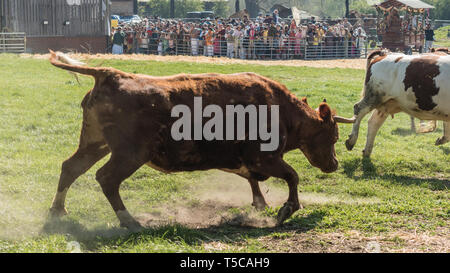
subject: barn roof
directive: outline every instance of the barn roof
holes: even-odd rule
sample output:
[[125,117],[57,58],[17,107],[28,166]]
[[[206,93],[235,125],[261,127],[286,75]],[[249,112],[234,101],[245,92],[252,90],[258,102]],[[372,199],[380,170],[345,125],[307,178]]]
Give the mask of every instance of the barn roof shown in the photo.
[[379,6],[383,6],[381,7],[386,8],[393,6],[398,8],[403,7],[409,7],[415,9],[432,9],[435,7],[419,0],[388,0],[384,2],[379,4]]

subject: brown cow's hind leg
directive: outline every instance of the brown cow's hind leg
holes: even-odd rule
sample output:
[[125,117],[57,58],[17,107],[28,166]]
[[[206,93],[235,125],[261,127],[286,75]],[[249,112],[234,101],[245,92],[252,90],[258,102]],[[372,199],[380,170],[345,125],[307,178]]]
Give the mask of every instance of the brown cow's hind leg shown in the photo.
[[56,195],[55,195],[50,212],[50,216],[61,216],[67,213],[65,206],[65,200],[68,189],[79,176],[83,174],[93,166],[97,162],[109,153],[109,148],[104,139],[95,121],[91,117],[87,111],[82,114],[84,115],[80,139],[79,149],[68,159],[62,164],[62,168]]

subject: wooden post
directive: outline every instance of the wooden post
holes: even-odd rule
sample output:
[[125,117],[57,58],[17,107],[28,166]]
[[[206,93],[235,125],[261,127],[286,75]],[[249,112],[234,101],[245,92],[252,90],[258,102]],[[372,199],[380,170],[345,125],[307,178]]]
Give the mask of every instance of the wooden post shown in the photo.
[[3,0],[0,0],[0,32],[4,31],[3,30],[4,24],[3,20],[4,21],[5,16],[3,14],[3,4],[4,6]]

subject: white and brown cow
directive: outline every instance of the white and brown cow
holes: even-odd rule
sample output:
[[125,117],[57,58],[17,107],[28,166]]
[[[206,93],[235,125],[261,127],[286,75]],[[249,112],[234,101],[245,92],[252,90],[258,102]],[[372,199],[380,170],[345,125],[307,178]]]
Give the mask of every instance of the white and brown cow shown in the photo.
[[[426,122],[422,120],[420,121],[419,128],[416,130],[415,124],[413,115],[412,117],[411,115],[411,130],[412,132],[421,133],[426,133],[435,131],[437,127],[437,123],[436,120],[432,120]],[[448,48],[431,48],[430,51],[432,53],[427,53],[430,54],[446,55],[450,54]]]
[[436,145],[440,145],[450,141],[450,56],[433,54],[409,55],[394,53],[384,50],[377,50],[369,55],[367,62],[367,67],[362,99],[354,105],[354,122],[353,129],[346,143],[347,150],[351,150],[356,143],[361,120],[369,113],[375,109],[368,123],[368,131],[366,145],[362,155],[367,156],[371,154],[376,133],[388,116],[400,112],[404,112],[422,120],[444,120],[444,135],[436,141]]

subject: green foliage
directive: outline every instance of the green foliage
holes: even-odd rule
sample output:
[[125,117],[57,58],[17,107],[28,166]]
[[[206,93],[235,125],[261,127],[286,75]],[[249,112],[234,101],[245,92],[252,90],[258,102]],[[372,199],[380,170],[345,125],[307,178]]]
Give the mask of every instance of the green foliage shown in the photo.
[[[147,16],[157,16],[163,18],[169,18],[170,14],[170,0],[151,0],[144,2],[139,2],[139,14]],[[187,12],[196,11],[203,11],[203,5],[202,1],[198,0],[176,0],[175,3],[175,18],[185,18]]]
[[219,17],[223,17],[223,18],[227,17],[229,11],[229,7],[227,2],[222,0],[218,1],[217,0],[214,4],[213,9],[215,16]]
[[444,26],[446,27],[442,27],[436,30],[435,31],[435,35],[436,43],[435,41],[436,46],[434,47],[450,47],[450,37],[448,37],[449,29],[450,31],[450,26]]
[[376,9],[368,4],[366,0],[353,0],[355,1],[351,1],[350,8],[350,10],[355,10],[363,14],[369,14],[376,15]]
[[450,0],[438,0],[435,5],[435,10],[434,8],[433,12],[435,16],[435,19],[448,20],[450,20]]

